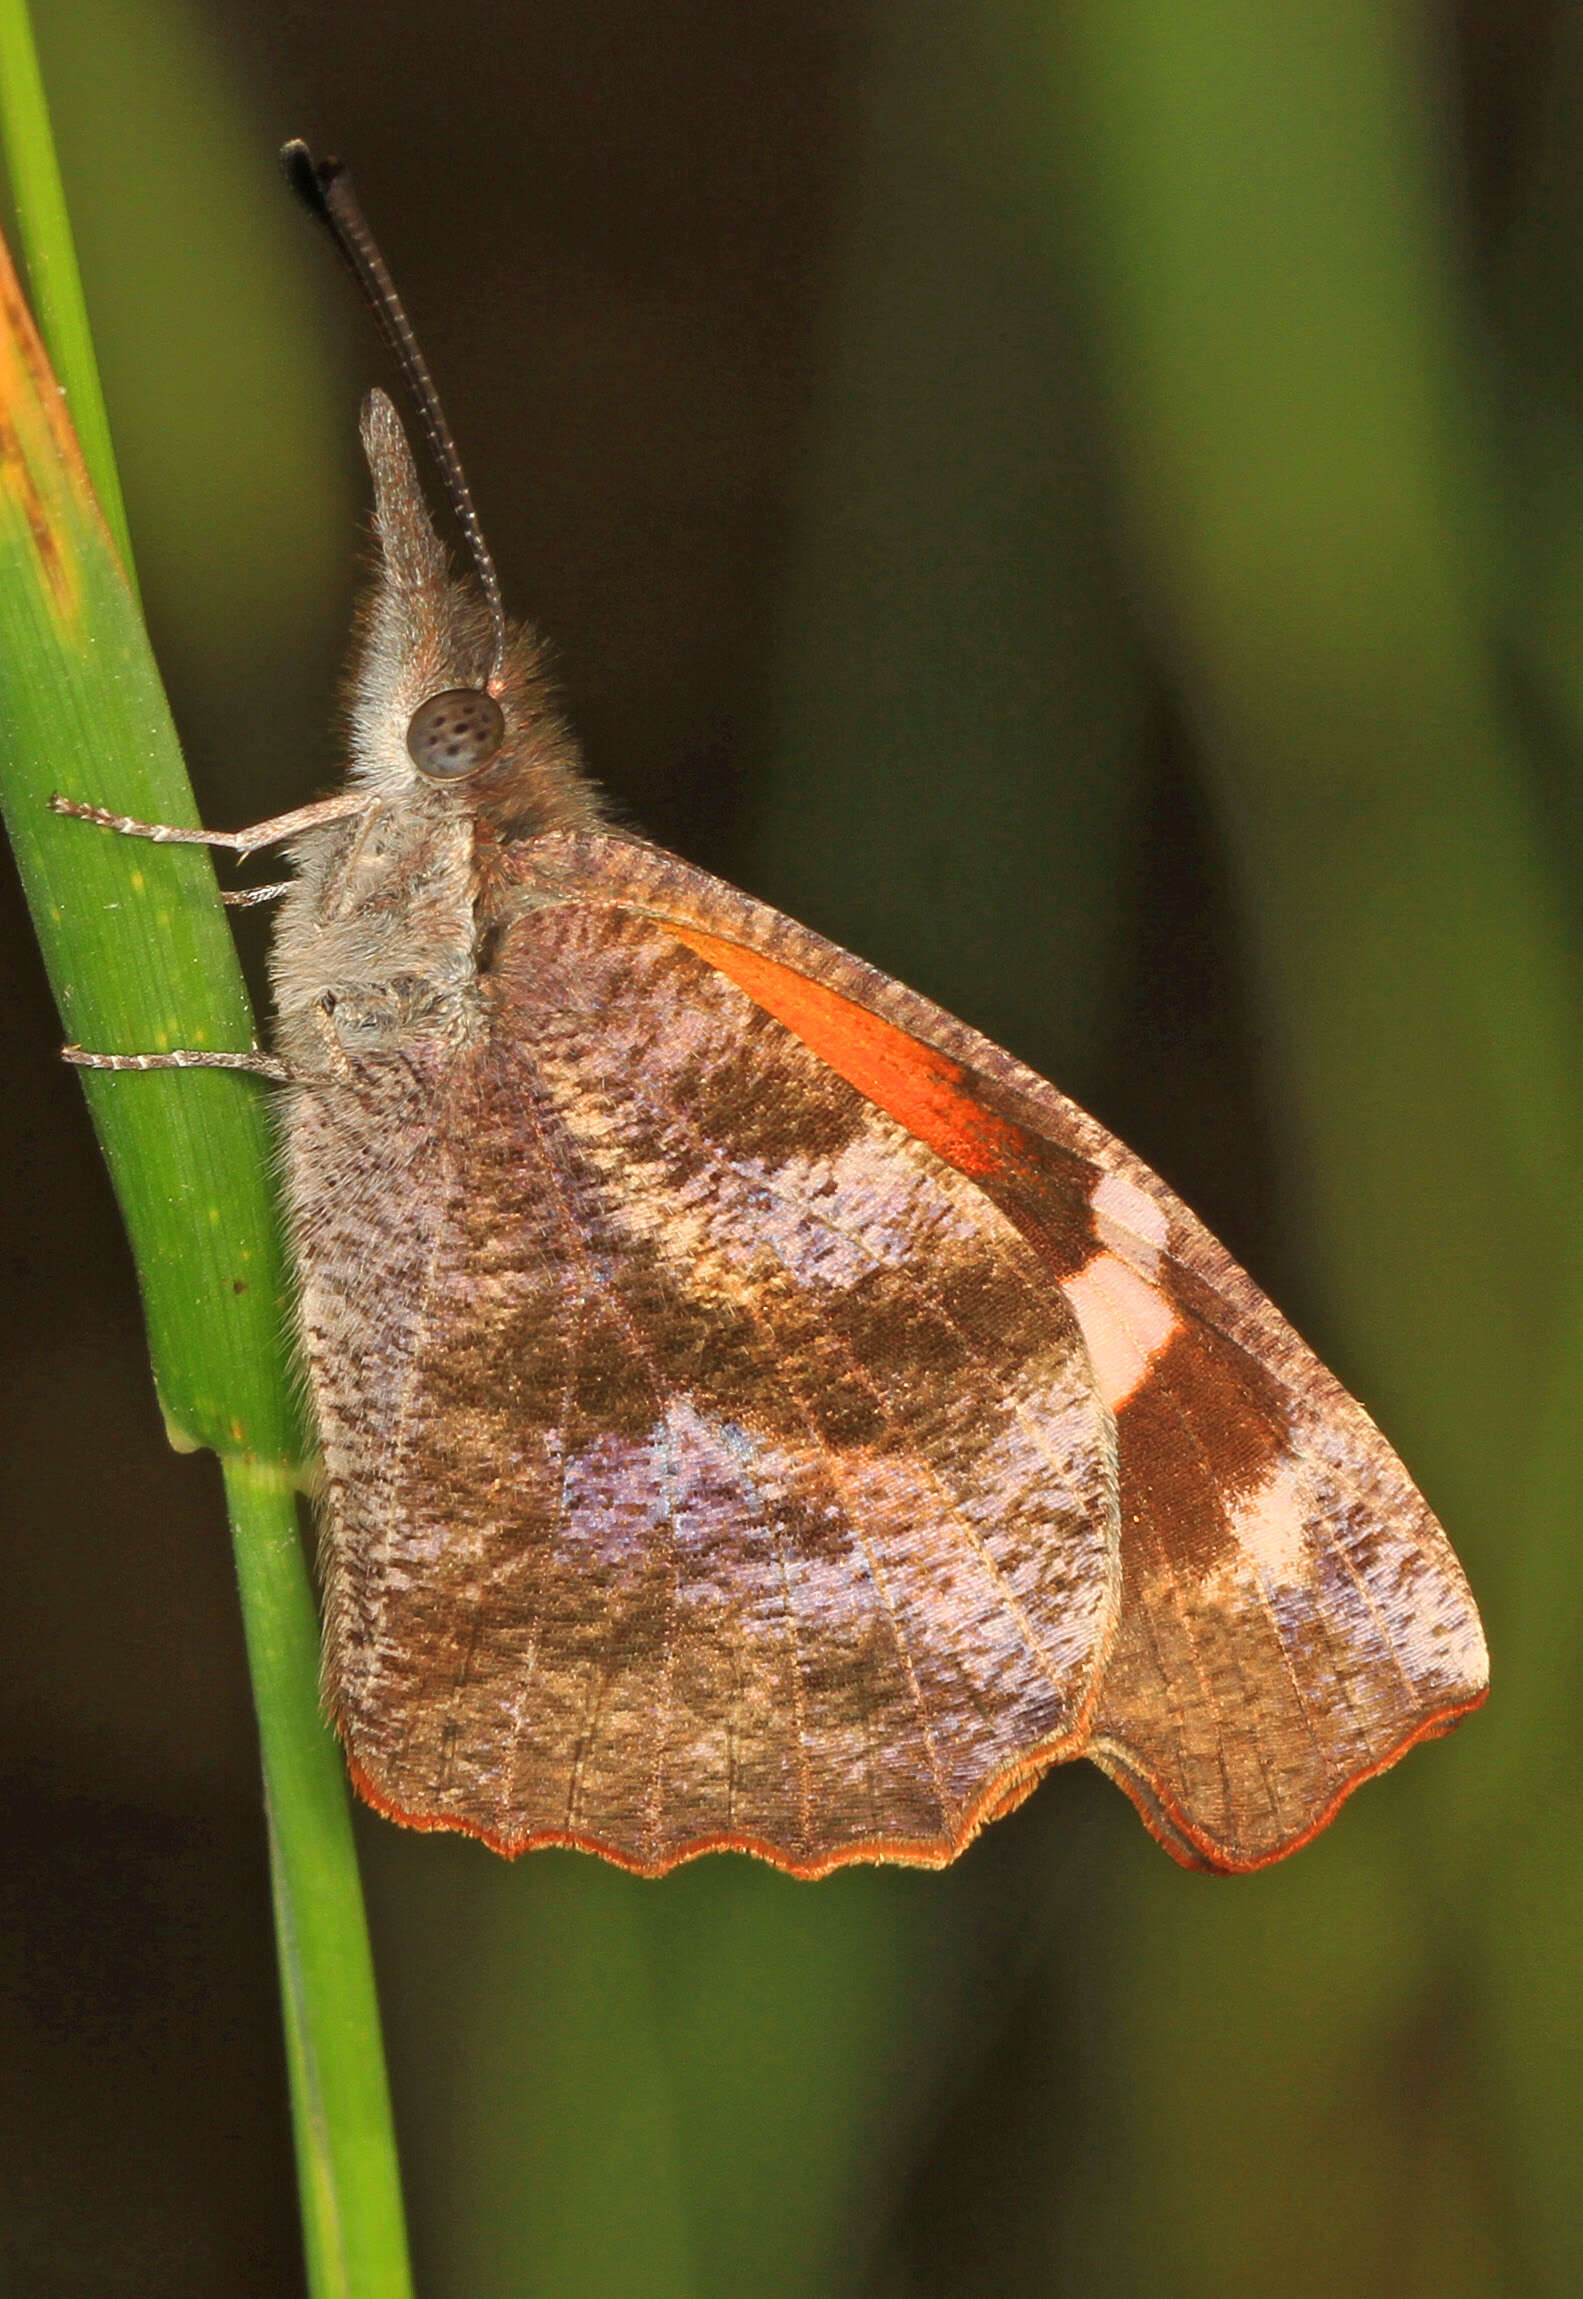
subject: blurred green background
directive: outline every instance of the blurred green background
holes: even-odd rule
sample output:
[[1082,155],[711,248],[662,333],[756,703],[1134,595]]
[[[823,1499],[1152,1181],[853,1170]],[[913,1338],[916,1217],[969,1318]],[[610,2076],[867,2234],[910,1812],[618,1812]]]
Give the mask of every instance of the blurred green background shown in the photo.
[[[1228,1240],[1385,1424],[1450,1527],[1487,1614],[1497,1687],[1488,1712],[1368,1790],[1294,1862],[1238,1883],[1179,1872],[1096,1773],[1075,1766],[940,1878],[868,1871],[806,1887],[730,1858],[649,1886],[562,1853],[505,1867],[474,1846],[361,1826],[424,2299],[1210,2294],[1568,2295],[1583,2286],[1579,1651],[1583,1649],[1583,1133],[1576,963],[1583,876],[1583,12],[1560,1],[1200,0],[530,0],[328,9],[307,0],[51,0],[37,21],[150,616],[207,820],[233,825],[306,798],[336,774],[335,691],[362,544],[355,404],[383,361],[328,252],[277,184],[273,147],[289,132],[350,157],[445,394],[512,600],[552,634],[572,715],[625,817],[902,974],[1054,1076],[1146,1154]],[[292,2293],[301,2283],[252,1728],[214,1465],[163,1449],[126,1256],[13,889],[7,889],[0,1232],[0,1789],[0,2289],[55,2295]]]

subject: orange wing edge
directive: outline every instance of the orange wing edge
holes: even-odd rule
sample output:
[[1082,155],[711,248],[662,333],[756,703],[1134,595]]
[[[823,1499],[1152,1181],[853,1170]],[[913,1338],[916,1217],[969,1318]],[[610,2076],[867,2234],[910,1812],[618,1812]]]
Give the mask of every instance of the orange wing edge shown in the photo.
[[454,1815],[410,1811],[386,1794],[347,1748],[347,1769],[359,1797],[382,1817],[419,1832],[451,1832],[473,1837],[501,1856],[514,1859],[530,1851],[560,1847],[590,1853],[628,1872],[652,1880],[711,1852],[736,1852],[752,1856],[802,1881],[813,1881],[853,1864],[893,1865],[934,1871],[950,1865],[987,1824],[1012,1812],[1030,1795],[1050,1769],[1089,1753],[1088,1736],[1101,1680],[1098,1674],[1083,1716],[1073,1730],[1014,1759],[994,1773],[963,1814],[958,1828],[952,1834],[918,1839],[861,1839],[802,1861],[768,1838],[725,1829],[692,1839],[654,1860],[645,1860],[608,1838],[571,1829],[543,1829],[514,1837]]

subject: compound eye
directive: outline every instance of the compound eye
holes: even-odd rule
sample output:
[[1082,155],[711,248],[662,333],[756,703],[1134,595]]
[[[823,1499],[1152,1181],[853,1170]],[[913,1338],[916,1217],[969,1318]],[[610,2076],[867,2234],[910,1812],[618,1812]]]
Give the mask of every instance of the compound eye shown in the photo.
[[468,777],[491,763],[503,745],[506,730],[503,713],[493,698],[483,689],[461,689],[445,691],[427,698],[410,719],[406,740],[411,761],[426,778],[440,782]]

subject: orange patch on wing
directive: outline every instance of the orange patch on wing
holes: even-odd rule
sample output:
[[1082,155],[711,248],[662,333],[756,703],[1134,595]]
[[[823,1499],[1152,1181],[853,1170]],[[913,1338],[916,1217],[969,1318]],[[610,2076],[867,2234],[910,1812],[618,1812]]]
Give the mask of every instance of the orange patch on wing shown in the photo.
[[959,1064],[819,982],[753,949],[666,919],[666,930],[742,989],[848,1083],[963,1174],[980,1179],[1000,1174],[1023,1160],[1024,1136],[1018,1127],[984,1108],[964,1083],[967,1074]]

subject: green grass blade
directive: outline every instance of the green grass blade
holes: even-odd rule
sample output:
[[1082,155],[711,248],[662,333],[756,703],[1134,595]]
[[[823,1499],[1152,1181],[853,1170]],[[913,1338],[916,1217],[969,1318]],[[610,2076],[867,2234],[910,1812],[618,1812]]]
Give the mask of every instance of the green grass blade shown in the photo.
[[[254,1038],[251,1018],[207,855],[119,838],[49,812],[52,789],[154,820],[195,821],[193,803],[162,688],[119,557],[105,527],[39,343],[8,265],[0,276],[0,410],[13,444],[0,472],[0,718],[6,819],[49,972],[71,1038],[97,1051],[151,1052],[177,1046],[246,1048]],[[269,1146],[266,1108],[254,1083],[231,1075],[89,1076],[85,1088],[131,1237],[142,1286],[156,1385],[177,1441],[296,1463],[306,1450],[287,1384],[289,1286],[265,1178]]]
[[[410,2290],[401,2199],[372,1972],[343,1771],[318,1707],[316,1618],[296,1528],[294,1487],[307,1446],[289,1376],[290,1286],[266,1180],[270,1127],[255,1080],[191,1071],[84,1078],[84,1085],[134,1247],[159,1397],[175,1442],[211,1446],[223,1456],[263,1755],[294,2116],[313,2299],[405,2299]],[[148,819],[192,823],[196,816],[165,698],[127,577],[3,246],[0,253],[0,798],[52,982],[71,1037],[96,1050],[151,1052],[178,1046],[244,1048],[252,1042],[252,1020],[207,855],[122,839],[50,813],[54,789]],[[15,175],[19,203],[55,183],[42,110],[26,120],[33,156]],[[1,118],[14,151],[27,73],[9,81]],[[17,26],[11,15],[0,62],[15,62]]]

